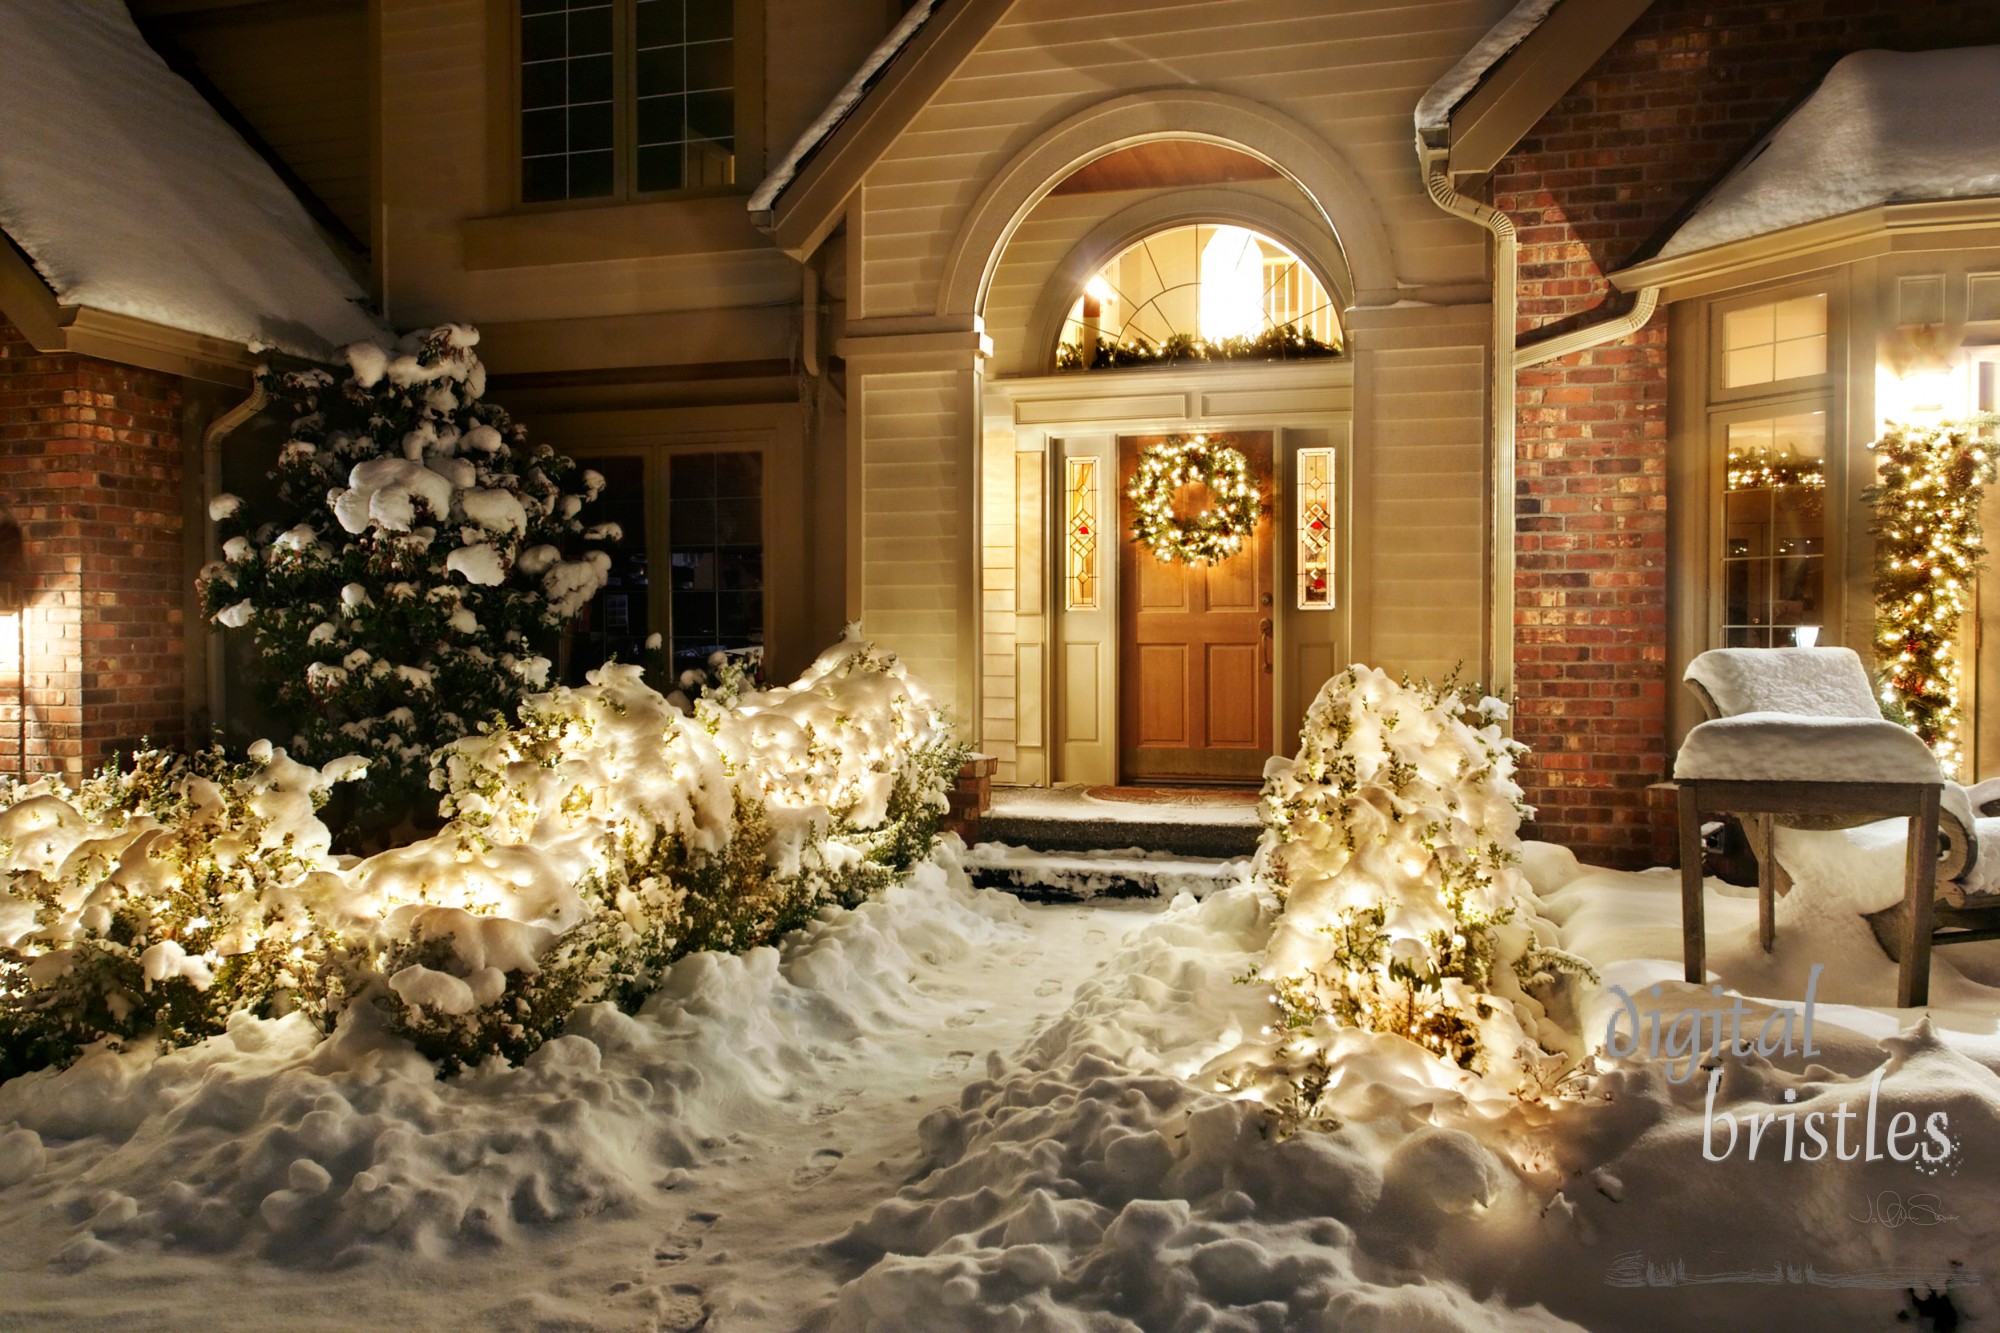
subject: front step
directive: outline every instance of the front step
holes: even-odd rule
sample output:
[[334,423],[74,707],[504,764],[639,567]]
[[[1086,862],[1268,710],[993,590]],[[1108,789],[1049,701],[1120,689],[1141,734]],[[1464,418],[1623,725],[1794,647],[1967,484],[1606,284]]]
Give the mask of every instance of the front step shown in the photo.
[[1145,804],[1099,799],[1080,791],[1013,788],[995,788],[991,805],[981,818],[981,839],[1049,852],[1081,852],[1130,848],[1188,858],[1215,860],[1248,857],[1255,852],[1261,831],[1254,806],[1246,802],[1205,802],[1199,794],[1180,804]]
[[1170,898],[1184,892],[1197,898],[1240,881],[1249,873],[1249,860],[1183,856],[1134,848],[1064,852],[1050,852],[988,840],[969,848],[964,862],[976,887],[1003,890],[1030,902],[1078,902],[1101,898]]

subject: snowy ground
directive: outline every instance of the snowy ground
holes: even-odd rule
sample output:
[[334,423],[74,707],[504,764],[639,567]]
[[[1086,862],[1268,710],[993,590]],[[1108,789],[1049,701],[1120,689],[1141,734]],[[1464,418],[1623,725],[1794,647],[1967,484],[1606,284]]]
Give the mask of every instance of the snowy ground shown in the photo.
[[[1867,1105],[1870,1071],[1890,1056],[1880,1110],[1945,1111],[1958,1152],[1931,1176],[1894,1161],[1804,1162],[1703,1155],[1703,1078],[1670,1083],[1658,1061],[1609,1068],[1584,1102],[1536,1116],[1469,1103],[1385,1038],[1356,1043],[1336,1131],[1273,1141],[1260,1106],[1217,1093],[1215,1073],[1271,1016],[1260,988],[1237,984],[1270,933],[1271,904],[1247,885],[1176,903],[1025,907],[931,867],[881,902],[826,918],[774,952],[689,958],[638,1018],[594,1009],[520,1070],[481,1070],[444,1084],[394,1042],[358,1029],[315,1049],[291,1022],[251,1023],[201,1048],[164,1058],[104,1055],[0,1088],[0,1328],[296,1328],[1086,1330],[1794,1329],[1924,1327],[1909,1291],[1950,1284],[1953,1309],[1975,1327],[2000,1317],[2000,1078],[2000,944],[1940,954],[1934,1033],[1899,1037],[1905,1017],[1884,1008],[1894,975],[1852,913],[1814,912],[1809,891],[1781,903],[1777,955],[1756,953],[1749,897],[1710,902],[1711,966],[1731,988],[1795,1007],[1819,961],[1818,1059],[1724,1059],[1721,1107]],[[1580,870],[1556,849],[1535,848],[1531,867],[1549,917],[1650,1015],[1715,1000],[1679,982],[1676,877]]]

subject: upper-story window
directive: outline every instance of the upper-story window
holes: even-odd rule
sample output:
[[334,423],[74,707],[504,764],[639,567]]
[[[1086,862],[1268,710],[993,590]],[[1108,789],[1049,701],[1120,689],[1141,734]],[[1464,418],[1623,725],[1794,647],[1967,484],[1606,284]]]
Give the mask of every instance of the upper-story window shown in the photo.
[[1063,369],[1105,368],[1193,360],[1337,355],[1343,343],[1337,308],[1317,275],[1283,244],[1236,225],[1193,224],[1161,230],[1128,247],[1092,275],[1070,309],[1059,340],[1056,364]]
[[1824,292],[1733,310],[1724,315],[1722,324],[1725,389],[1738,389],[1824,375],[1827,368],[1828,300]]
[[733,0],[520,0],[519,47],[520,198],[527,203],[633,197],[735,184],[737,71]]

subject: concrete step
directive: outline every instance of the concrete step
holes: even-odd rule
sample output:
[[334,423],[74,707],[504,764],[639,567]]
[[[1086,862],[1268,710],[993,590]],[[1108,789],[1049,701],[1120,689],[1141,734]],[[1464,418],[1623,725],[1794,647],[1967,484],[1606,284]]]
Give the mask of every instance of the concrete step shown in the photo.
[[1009,892],[1025,900],[1039,902],[1077,902],[1100,898],[1133,898],[1172,897],[1185,892],[1197,897],[1237,882],[1249,874],[1250,860],[1184,856],[1133,848],[1051,852],[987,840],[967,849],[966,865],[975,886]]
[[1100,799],[1079,791],[995,787],[991,806],[981,819],[980,838],[1046,852],[1079,852],[1132,848],[1151,853],[1216,860],[1245,857],[1254,853],[1260,832],[1254,805],[1245,799],[1207,800],[1193,793],[1183,802],[1145,803]]

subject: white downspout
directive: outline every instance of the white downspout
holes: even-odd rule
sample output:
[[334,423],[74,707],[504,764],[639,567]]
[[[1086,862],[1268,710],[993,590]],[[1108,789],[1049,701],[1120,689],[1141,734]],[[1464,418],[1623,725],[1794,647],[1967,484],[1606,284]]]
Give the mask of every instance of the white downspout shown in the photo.
[[821,373],[819,346],[820,276],[810,256],[802,267],[802,364],[808,376],[817,380]]
[[1491,508],[1489,516],[1491,583],[1489,590],[1489,648],[1483,685],[1495,693],[1511,690],[1514,661],[1515,471],[1515,361],[1517,294],[1517,240],[1515,223],[1505,213],[1458,193],[1449,180],[1449,148],[1428,144],[1420,134],[1415,144],[1429,195],[1442,210],[1480,225],[1493,235],[1493,350],[1490,364],[1491,440]]
[[1651,318],[1657,307],[1660,291],[1659,287],[1644,287],[1637,292],[1634,305],[1626,312],[1594,324],[1575,329],[1556,337],[1516,348],[1513,355],[1514,369],[1519,370],[1628,336],[1643,327]]

